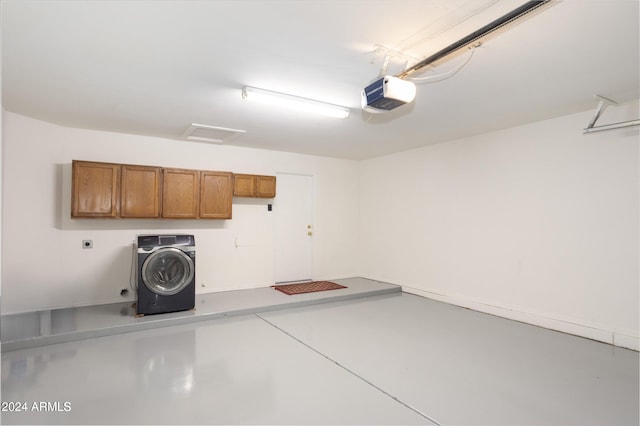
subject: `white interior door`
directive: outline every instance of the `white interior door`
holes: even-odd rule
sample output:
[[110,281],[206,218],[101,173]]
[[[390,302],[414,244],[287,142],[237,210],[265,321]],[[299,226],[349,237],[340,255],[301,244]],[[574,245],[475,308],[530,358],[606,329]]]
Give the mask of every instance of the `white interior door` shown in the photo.
[[281,283],[286,282],[312,280],[312,245],[313,231],[312,214],[313,196],[312,177],[304,175],[284,174],[277,174],[277,195],[274,201],[274,212],[276,216],[276,282]]

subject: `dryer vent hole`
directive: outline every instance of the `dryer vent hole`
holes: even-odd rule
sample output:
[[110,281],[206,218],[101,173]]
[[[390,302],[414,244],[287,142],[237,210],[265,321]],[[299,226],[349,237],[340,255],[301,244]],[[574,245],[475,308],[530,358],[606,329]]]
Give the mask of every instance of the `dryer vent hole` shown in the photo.
[[128,289],[121,289],[120,294],[120,295],[124,297],[128,295],[129,292]]

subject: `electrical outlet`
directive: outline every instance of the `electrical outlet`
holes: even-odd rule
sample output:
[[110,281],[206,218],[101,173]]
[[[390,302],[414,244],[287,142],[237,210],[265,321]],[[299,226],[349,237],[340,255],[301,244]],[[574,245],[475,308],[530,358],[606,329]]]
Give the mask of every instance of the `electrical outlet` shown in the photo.
[[83,240],[82,243],[82,248],[85,249],[89,249],[93,248],[93,241],[91,240]]

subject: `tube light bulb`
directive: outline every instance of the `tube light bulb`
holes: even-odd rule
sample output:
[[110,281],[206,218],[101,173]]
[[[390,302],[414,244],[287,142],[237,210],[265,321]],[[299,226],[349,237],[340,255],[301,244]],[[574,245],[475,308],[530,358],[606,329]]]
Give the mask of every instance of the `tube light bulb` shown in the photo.
[[344,107],[306,98],[246,86],[242,90],[242,95],[243,99],[266,104],[274,106],[286,108],[328,116],[336,118],[348,118],[351,109]]

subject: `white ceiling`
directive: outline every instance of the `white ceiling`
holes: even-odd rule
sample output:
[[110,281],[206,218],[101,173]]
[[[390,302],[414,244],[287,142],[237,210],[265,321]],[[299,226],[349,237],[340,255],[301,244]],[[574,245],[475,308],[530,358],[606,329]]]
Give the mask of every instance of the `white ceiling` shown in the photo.
[[[17,0],[2,0],[2,103],[6,110],[67,126],[180,139],[191,123],[246,130],[228,144],[352,159],[369,158],[416,147],[595,108],[595,93],[622,103],[639,98],[639,0],[563,0],[483,44],[464,68],[452,77],[436,83],[419,85],[416,101],[385,114],[371,115],[360,110],[360,91],[380,74],[384,55],[372,52],[380,45],[422,59],[521,4],[525,0],[271,0],[257,1]],[[280,110],[242,100],[241,89],[246,85],[291,93],[353,108],[350,117],[344,120],[309,116],[294,111]],[[461,56],[420,74],[424,76],[441,74],[458,66],[467,58]],[[389,74],[401,71],[404,63],[394,57],[389,64]]]

